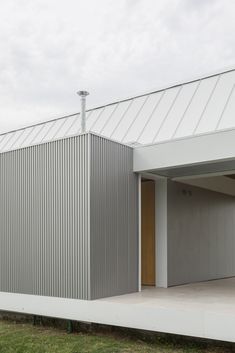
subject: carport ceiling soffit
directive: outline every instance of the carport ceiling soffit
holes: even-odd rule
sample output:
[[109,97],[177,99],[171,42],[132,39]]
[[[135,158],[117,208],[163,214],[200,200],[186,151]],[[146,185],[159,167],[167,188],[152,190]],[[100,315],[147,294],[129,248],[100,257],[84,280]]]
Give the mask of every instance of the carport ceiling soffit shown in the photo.
[[[231,160],[233,161],[228,161],[212,163],[196,165],[178,167],[176,168],[170,168],[155,170],[148,171],[149,173],[165,177],[171,178],[182,177],[204,175],[219,173],[224,174],[235,170],[235,160]],[[235,178],[235,175],[233,175],[233,178]]]

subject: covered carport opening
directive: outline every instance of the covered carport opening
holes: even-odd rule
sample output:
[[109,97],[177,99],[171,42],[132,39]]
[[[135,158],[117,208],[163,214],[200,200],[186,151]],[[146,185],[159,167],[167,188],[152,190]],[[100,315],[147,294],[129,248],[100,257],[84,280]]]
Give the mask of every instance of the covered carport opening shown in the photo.
[[[196,138],[160,144],[153,146],[144,146],[136,149],[134,155],[134,170],[139,172],[143,176],[155,179],[156,228],[155,232],[156,262],[156,287],[167,287],[226,278],[235,276],[235,153],[235,149],[229,140],[213,151],[213,146],[208,144],[207,149],[203,149],[203,140],[206,136],[200,136],[195,144]],[[193,148],[189,143],[193,141]],[[216,138],[221,137],[216,134]]]
[[177,177],[172,179],[168,179],[167,186],[167,284],[170,286],[225,278],[235,276],[235,183],[234,174],[223,174],[223,175],[188,177]]
[[[149,265],[147,260],[143,262],[143,253],[142,257],[142,286],[146,270],[153,267],[151,263],[153,256],[149,256],[153,251],[155,258],[155,271],[156,281],[153,285],[160,287],[167,287],[204,281],[227,278],[235,276],[235,171],[222,173],[187,176],[175,176],[164,178],[155,175],[151,173],[142,178],[142,206],[146,203],[149,207],[153,201],[153,194],[147,201],[143,186],[155,183],[155,203],[156,207],[155,220],[156,229],[155,240],[151,243],[155,248],[148,251]],[[143,229],[151,214],[151,206],[142,211],[142,224],[144,216],[147,210],[146,219],[141,228],[142,251],[146,248],[143,239],[146,235]],[[166,211],[166,217],[163,216]]]

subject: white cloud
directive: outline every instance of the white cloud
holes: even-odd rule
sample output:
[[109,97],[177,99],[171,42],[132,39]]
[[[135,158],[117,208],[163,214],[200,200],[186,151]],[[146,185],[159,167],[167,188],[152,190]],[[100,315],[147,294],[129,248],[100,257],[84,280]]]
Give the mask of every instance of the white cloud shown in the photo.
[[0,131],[74,112],[79,109],[79,101],[75,90],[84,88],[90,90],[89,104],[93,106],[142,92],[151,90],[156,87],[235,64],[235,42],[234,35],[235,25],[234,18],[235,4],[233,0],[218,1],[213,0],[120,0],[116,2],[109,0],[87,0],[86,2],[78,0],[33,0],[9,0],[1,4],[0,29]]

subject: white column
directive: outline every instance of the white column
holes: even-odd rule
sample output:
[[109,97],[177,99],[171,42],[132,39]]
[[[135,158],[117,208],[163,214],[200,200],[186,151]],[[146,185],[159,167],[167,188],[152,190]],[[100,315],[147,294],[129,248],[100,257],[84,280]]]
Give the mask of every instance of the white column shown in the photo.
[[139,251],[138,258],[139,259],[138,264],[139,268],[138,269],[138,288],[140,292],[142,287],[141,274],[141,176],[139,173],[138,178],[138,240],[138,247]]
[[168,286],[167,269],[167,179],[159,179],[155,181],[155,243],[156,249],[155,247],[156,263],[155,261],[156,269],[156,287],[162,287],[166,288]]

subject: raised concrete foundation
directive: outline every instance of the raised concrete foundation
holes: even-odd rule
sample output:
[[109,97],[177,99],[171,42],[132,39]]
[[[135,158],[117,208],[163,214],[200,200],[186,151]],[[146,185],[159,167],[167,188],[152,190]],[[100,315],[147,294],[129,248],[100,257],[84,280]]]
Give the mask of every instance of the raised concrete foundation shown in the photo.
[[168,288],[153,288],[145,289],[141,292],[91,301],[58,298],[7,293],[0,292],[0,310],[11,311],[66,319],[113,325],[169,333],[199,337],[235,342],[235,278],[226,279],[180,286]]

